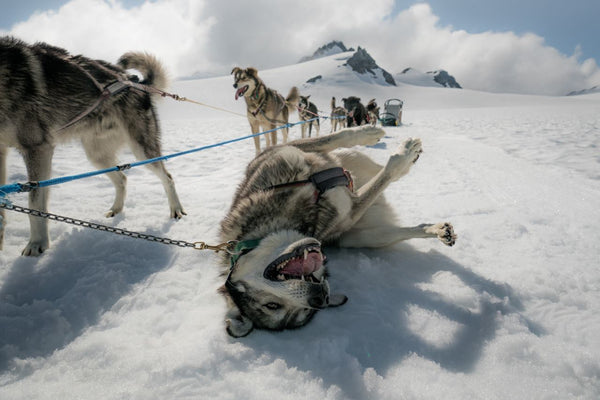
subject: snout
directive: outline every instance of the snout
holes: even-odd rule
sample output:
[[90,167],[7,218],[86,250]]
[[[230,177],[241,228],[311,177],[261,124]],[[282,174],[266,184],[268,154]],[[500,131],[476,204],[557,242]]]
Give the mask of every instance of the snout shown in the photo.
[[329,291],[327,285],[313,285],[308,301],[309,306],[316,309],[323,309],[328,307],[329,303]]
[[237,90],[238,85],[239,84],[235,83],[233,84],[233,88],[236,88]]

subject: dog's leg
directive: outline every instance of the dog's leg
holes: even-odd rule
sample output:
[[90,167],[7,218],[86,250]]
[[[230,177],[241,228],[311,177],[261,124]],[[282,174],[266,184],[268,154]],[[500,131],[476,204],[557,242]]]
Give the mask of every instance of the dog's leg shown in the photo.
[[289,135],[289,128],[287,127],[282,130],[283,142],[283,144],[287,144]]
[[270,135],[271,140],[270,145],[270,146],[274,146],[277,145],[278,140],[277,137],[277,130],[273,130],[277,127],[275,124],[270,124],[270,126],[269,130],[271,130],[272,131],[267,134]]
[[301,137],[303,140],[306,136],[306,124],[302,124],[301,127]]
[[[0,145],[0,186],[6,185],[7,173],[6,167],[7,161],[8,148],[5,145]],[[5,216],[5,210],[3,207],[0,211],[0,251],[3,247],[4,234],[6,221]]]
[[367,146],[376,144],[386,133],[381,129],[369,126],[343,129],[327,136],[295,140],[288,144],[296,147],[305,152],[328,152],[337,148],[350,147],[357,145],[365,145]]
[[[323,234],[324,238],[335,232],[345,232],[350,230],[358,222],[374,203],[378,200],[385,189],[390,183],[398,179],[406,174],[417,159],[422,151],[421,141],[418,139],[408,139],[400,147],[397,152],[391,156],[385,166],[372,178],[356,191],[356,195],[353,199],[352,208],[347,218],[343,219],[329,227]],[[377,129],[368,125],[366,126],[372,129]]]
[[338,243],[340,247],[361,247],[376,248],[388,246],[406,240],[416,238],[437,238],[443,243],[448,246],[453,246],[456,241],[456,235],[451,224],[447,222],[435,224],[423,224],[413,227],[401,227],[385,224],[367,229],[352,229],[341,236]]
[[[87,157],[90,162],[98,169],[104,169],[114,167],[117,163],[116,152],[122,142],[120,143],[114,140],[117,136],[110,137],[104,132],[105,136],[103,136],[101,131],[93,135],[84,135],[81,141]],[[127,179],[125,173],[118,171],[114,171],[106,174],[113,184],[115,191],[115,198],[113,204],[105,216],[110,218],[120,213],[123,209],[126,193],[126,187]]]
[[[260,126],[258,122],[254,121],[250,121],[251,131],[254,136],[260,132]],[[260,135],[258,135],[253,137],[254,142],[255,146],[256,155],[258,156],[259,155],[261,151],[260,140]],[[269,141],[266,137],[267,147]]]
[[[51,167],[54,148],[48,144],[43,144],[32,148],[28,148],[23,151],[23,155],[28,175],[29,181],[39,181],[48,179],[51,174]],[[21,253],[25,256],[38,256],[49,248],[49,236],[47,220],[39,217],[30,216],[30,239],[27,245]],[[49,188],[38,188],[29,192],[29,208],[47,213],[48,196]]]
[[[158,176],[162,183],[167,196],[168,201],[170,208],[170,214],[171,218],[179,219],[186,214],[181,204],[176,191],[174,181],[172,177],[165,168],[164,163],[162,161],[149,164],[146,166]],[[145,137],[139,136],[134,136],[130,142],[131,149],[135,156],[140,160],[161,157],[160,145],[157,140],[152,140],[150,134]],[[134,139],[139,138],[139,141]]]

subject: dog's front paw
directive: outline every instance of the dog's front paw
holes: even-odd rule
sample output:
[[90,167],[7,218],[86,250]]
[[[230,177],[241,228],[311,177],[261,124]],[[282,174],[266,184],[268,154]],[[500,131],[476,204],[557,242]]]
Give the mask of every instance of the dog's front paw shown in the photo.
[[454,231],[453,227],[451,223],[446,222],[444,223],[440,223],[433,225],[425,230],[429,233],[435,234],[441,242],[448,246],[452,246],[456,243],[457,236]]
[[372,146],[376,144],[385,136],[385,132],[383,129],[375,127],[369,125],[365,125],[358,128],[353,128],[353,132],[356,134],[357,144],[365,146]]
[[182,207],[177,207],[179,208],[175,208],[171,209],[171,212],[170,217],[179,220],[177,219],[181,219],[184,215],[188,215],[187,214],[183,209]]

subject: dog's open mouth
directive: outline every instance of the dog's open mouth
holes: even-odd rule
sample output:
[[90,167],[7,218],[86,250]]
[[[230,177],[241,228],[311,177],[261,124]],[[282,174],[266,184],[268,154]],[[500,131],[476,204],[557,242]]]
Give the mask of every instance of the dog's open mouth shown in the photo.
[[235,94],[235,100],[238,100],[239,97],[243,97],[246,92],[249,88],[249,86],[248,85],[244,85],[244,86],[238,89]]
[[308,244],[297,248],[293,251],[283,255],[274,260],[265,270],[264,275],[265,278],[273,281],[284,281],[292,279],[296,279],[318,284],[323,282],[325,278],[325,274],[320,271],[324,264],[326,259],[322,252],[319,244]]

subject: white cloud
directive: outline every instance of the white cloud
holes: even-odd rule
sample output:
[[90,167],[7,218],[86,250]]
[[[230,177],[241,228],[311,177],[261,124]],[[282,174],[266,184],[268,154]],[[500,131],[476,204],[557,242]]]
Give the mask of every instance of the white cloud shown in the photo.
[[41,40],[67,48],[71,52],[114,61],[124,52],[134,49],[149,51],[159,56],[175,76],[184,76],[199,72],[228,74],[232,65],[253,65],[261,69],[290,64],[329,41],[335,39],[344,41],[347,46],[361,46],[366,48],[381,66],[393,73],[398,72],[409,66],[425,71],[442,68],[448,70],[464,87],[492,91],[549,94],[559,94],[600,84],[600,69],[593,59],[579,61],[579,52],[568,56],[545,44],[543,38],[533,34],[517,35],[511,32],[488,32],[476,34],[438,25],[439,20],[427,4],[419,3],[392,17],[393,0],[347,0],[342,3],[316,0],[286,1],[255,0],[251,2],[240,0],[209,1],[193,0],[159,0],[145,3],[139,7],[127,9],[117,0],[72,0],[57,11],[33,15],[29,20],[15,26],[10,33],[26,41]]

